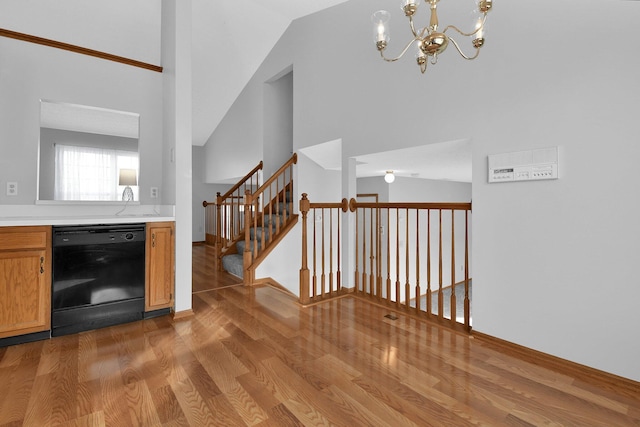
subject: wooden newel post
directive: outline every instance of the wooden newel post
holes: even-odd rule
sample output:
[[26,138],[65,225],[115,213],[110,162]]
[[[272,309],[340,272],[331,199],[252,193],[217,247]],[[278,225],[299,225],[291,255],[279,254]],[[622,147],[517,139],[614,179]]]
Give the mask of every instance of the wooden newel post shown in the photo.
[[220,192],[217,192],[216,197],[216,222],[215,251],[218,271],[223,271],[221,257],[222,259],[222,217],[221,213],[222,209],[222,198]]
[[253,247],[252,249],[250,234],[253,212],[253,208],[252,210],[253,203],[251,190],[246,190],[244,198],[244,217],[245,247],[243,255],[243,282],[246,286],[251,284],[251,279],[249,269],[252,263]]
[[302,216],[302,265],[300,271],[300,304],[308,304],[310,301],[309,289],[310,283],[310,275],[308,267],[307,252],[307,216],[310,209],[310,203],[307,197],[307,193],[303,193],[300,202],[299,209]]

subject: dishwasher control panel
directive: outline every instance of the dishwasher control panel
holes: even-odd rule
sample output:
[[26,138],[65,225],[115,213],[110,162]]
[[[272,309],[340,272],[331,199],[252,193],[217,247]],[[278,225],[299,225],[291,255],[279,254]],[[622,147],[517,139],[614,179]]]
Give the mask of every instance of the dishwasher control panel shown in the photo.
[[56,226],[53,230],[53,247],[62,246],[96,244],[119,243],[137,242],[145,240],[145,224],[123,224],[119,225],[101,225],[79,226]]

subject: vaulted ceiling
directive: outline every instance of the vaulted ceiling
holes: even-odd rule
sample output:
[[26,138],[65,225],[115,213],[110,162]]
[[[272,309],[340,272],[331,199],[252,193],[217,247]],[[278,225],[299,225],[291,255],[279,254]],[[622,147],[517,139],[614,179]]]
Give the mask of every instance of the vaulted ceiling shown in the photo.
[[293,20],[346,1],[347,0],[246,0],[242,2],[203,0],[193,0],[193,128],[193,145],[203,145],[219,123],[251,77]]
[[[345,2],[348,0],[246,0],[239,2],[212,0],[192,0],[192,26],[193,146],[204,145],[255,72],[293,20]],[[163,0],[57,0],[0,0],[0,28],[12,30],[81,46],[157,65],[162,65],[161,28]],[[433,153],[435,146],[430,148],[430,157],[439,161],[427,168],[425,161],[408,168],[406,158],[425,158],[425,153],[407,154],[404,150],[387,152],[358,159],[358,176],[373,176],[385,169],[393,169],[406,176],[418,176],[422,178],[470,181],[470,144],[468,140],[445,144],[450,152],[447,158]],[[324,154],[312,155],[320,164],[323,157],[331,157],[335,152],[325,150]],[[450,174],[455,170],[463,171],[454,176]],[[52,101],[74,102],[65,99]]]
[[[193,78],[193,145],[204,145],[238,95],[292,21],[298,18],[341,3],[347,0],[245,0],[241,2],[213,0],[192,0],[193,22],[192,68]],[[11,30],[81,46],[161,66],[161,0],[31,0],[1,0],[0,5],[0,28]]]

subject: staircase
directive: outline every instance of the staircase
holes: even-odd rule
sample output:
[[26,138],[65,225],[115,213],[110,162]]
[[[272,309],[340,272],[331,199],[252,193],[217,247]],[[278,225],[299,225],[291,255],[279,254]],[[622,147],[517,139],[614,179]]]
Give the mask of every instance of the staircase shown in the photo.
[[[277,233],[284,225],[287,218],[292,215],[288,208],[292,201],[290,191],[286,191],[284,195],[284,204],[279,203],[279,211],[264,216],[264,222],[258,221],[259,225],[255,226],[251,225],[249,229],[249,240],[247,241],[243,238],[237,240],[235,247],[236,253],[228,253],[222,256],[222,266],[224,270],[238,277],[243,278],[244,274],[244,253],[247,252],[253,261],[255,251],[261,252],[264,244],[269,244],[274,240]],[[273,199],[272,203],[278,204],[278,200]]]
[[[258,170],[262,169],[262,162],[222,197],[219,193],[215,204],[216,210],[215,219],[216,223],[215,240],[219,268],[243,279],[244,284],[253,284],[255,280],[255,270],[270,252],[297,222],[298,215],[293,214],[293,165],[297,163],[297,155],[295,154],[259,188],[253,183]],[[203,202],[204,207],[213,203]]]

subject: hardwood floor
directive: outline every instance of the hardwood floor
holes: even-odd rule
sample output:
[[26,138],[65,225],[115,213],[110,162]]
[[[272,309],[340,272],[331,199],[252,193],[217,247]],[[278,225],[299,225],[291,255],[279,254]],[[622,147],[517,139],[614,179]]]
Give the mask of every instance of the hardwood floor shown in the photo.
[[225,272],[218,271],[217,262],[215,255],[215,250],[212,246],[201,244],[193,245],[193,266],[192,270],[193,278],[193,293],[204,291],[208,291],[214,289],[219,289],[230,286],[234,286],[242,283],[242,279]]
[[[398,314],[396,321],[384,317],[389,310],[349,297],[302,309],[289,295],[270,287],[233,286],[210,291],[202,290],[193,294],[194,317],[175,322],[168,316],[0,349],[0,426],[245,426],[461,426],[474,425],[497,426],[635,426],[640,425],[640,391],[621,387],[613,387],[546,369],[501,352],[488,343]],[[208,275],[194,274],[194,282]]]

